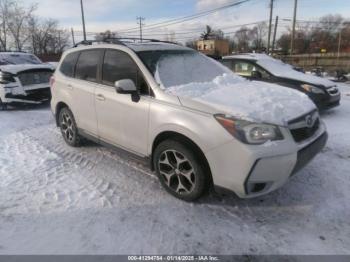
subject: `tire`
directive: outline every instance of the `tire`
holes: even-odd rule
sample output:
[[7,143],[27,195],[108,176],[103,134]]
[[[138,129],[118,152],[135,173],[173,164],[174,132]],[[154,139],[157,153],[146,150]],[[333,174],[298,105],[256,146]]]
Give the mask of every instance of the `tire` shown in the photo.
[[0,110],[4,110],[3,111],[7,110],[7,104],[2,102],[1,97],[0,99]]
[[190,148],[179,142],[171,140],[166,140],[158,145],[154,152],[153,164],[159,179],[162,185],[166,190],[168,192],[175,197],[185,201],[195,201],[209,191],[209,174],[203,169],[204,165],[196,155]]
[[79,147],[80,145],[81,139],[78,133],[78,129],[73,115],[69,108],[65,107],[60,110],[59,115],[59,126],[63,137],[66,143],[70,146],[75,147]]

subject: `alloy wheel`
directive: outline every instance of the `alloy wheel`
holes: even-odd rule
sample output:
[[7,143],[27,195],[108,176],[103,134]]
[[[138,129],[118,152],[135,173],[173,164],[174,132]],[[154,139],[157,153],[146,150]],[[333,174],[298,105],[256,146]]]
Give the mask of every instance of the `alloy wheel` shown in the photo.
[[73,142],[75,133],[75,130],[74,123],[71,117],[68,113],[64,112],[63,112],[61,120],[61,129],[63,134],[67,141],[72,142]]
[[158,166],[160,174],[164,179],[164,181],[167,187],[178,194],[184,195],[189,194],[194,190],[196,184],[196,180],[195,171],[190,161],[181,153],[175,150],[166,150],[161,154],[158,162]]

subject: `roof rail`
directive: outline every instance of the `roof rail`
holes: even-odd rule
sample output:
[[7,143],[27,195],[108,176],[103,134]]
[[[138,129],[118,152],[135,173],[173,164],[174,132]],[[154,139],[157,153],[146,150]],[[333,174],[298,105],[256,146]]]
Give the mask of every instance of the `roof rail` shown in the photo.
[[75,44],[74,47],[78,47],[80,45],[91,45],[94,43],[106,43],[113,44],[126,45],[126,43],[133,43],[140,42],[142,43],[143,41],[148,42],[163,43],[174,44],[178,45],[178,43],[168,41],[164,41],[156,39],[138,38],[124,37],[120,37],[112,38],[109,37],[98,40],[85,40]]

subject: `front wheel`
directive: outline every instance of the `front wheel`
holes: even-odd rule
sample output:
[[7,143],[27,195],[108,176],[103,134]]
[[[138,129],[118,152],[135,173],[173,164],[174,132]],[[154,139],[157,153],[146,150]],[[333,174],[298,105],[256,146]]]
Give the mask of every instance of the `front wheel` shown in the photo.
[[156,147],[154,154],[154,165],[159,179],[162,185],[169,193],[178,198],[187,201],[193,201],[204,195],[208,190],[208,180],[209,182],[207,171],[202,169],[204,166],[193,151],[180,142],[170,140],[166,140]]
[[78,147],[80,144],[80,135],[79,137],[77,126],[73,115],[71,111],[67,108],[64,108],[60,110],[59,115],[59,124],[62,135],[64,139],[67,144],[73,147]]

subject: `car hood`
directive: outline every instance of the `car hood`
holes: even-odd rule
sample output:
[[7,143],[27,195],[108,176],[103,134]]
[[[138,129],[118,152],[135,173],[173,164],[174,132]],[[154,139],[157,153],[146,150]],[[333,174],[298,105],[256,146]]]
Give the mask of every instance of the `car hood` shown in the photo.
[[42,64],[38,65],[34,64],[24,64],[20,65],[8,65],[0,66],[0,71],[16,74],[23,71],[35,69],[45,69],[54,70],[54,67],[48,64]]
[[301,82],[308,84],[327,87],[325,88],[331,87],[336,85],[335,83],[327,79],[309,74],[307,74],[294,70],[290,65],[282,63],[282,62],[279,64],[275,62],[271,63],[270,59],[268,60],[260,60],[256,63],[266,69],[275,76],[277,77],[284,78]]
[[335,86],[336,84],[328,79],[316,76],[310,74],[306,74],[295,71],[294,73],[292,69],[292,72],[278,75],[276,76],[298,81],[303,82],[309,84],[320,86],[323,86],[327,88],[330,87]]
[[223,113],[237,118],[260,123],[266,123],[284,126],[291,120],[308,113],[316,109],[314,103],[303,93],[292,89],[277,85],[268,83],[244,80],[227,74],[214,79],[212,82],[204,83],[192,83],[180,86],[171,87],[166,89],[167,93],[178,96],[183,106],[213,114]]

